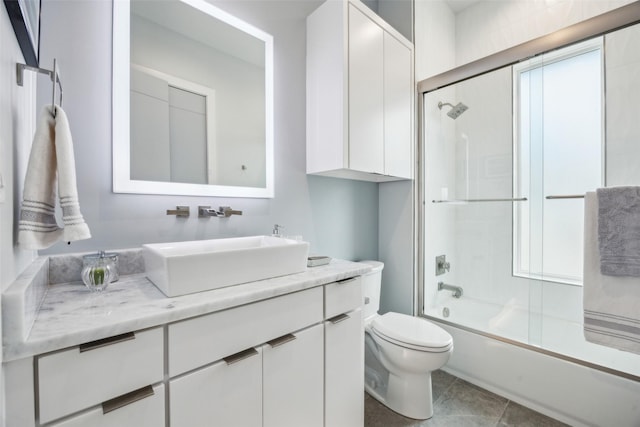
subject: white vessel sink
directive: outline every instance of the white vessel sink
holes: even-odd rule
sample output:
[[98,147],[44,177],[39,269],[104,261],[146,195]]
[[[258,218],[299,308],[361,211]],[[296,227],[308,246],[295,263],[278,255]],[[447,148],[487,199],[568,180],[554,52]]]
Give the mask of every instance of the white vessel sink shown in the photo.
[[305,242],[269,236],[253,236],[245,237],[142,245],[142,251],[145,262],[146,276],[166,295],[171,297],[224,287],[306,271],[309,244]]

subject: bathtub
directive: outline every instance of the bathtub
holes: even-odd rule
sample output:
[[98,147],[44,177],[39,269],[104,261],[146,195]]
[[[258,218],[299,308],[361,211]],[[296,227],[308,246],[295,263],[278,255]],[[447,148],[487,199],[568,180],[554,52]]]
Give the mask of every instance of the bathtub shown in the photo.
[[460,299],[449,298],[425,310],[425,317],[437,323],[454,337],[454,350],[450,360],[443,370],[493,392],[573,426],[593,426],[640,427],[640,356],[586,342],[582,335],[582,325],[578,322],[538,314],[531,322],[529,312],[521,306],[507,304],[502,306],[464,297]]

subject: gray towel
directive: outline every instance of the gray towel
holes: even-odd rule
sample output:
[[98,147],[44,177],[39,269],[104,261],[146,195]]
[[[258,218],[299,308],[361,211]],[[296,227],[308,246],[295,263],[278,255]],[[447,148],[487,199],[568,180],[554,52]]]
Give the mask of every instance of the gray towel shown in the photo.
[[602,274],[614,276],[629,276],[640,277],[640,187],[614,187],[610,188],[601,188],[597,190],[598,202],[598,244],[600,255],[600,269]]
[[587,192],[585,196],[584,241],[584,276],[583,296],[584,318],[584,336],[589,342],[640,354],[640,278],[634,277],[619,277],[602,275],[600,271],[600,260],[597,241],[598,205],[596,192]]

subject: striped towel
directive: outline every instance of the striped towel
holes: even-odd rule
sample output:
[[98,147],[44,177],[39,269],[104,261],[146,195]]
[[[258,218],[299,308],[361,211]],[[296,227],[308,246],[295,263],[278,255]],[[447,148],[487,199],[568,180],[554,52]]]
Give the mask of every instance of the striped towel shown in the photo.
[[[51,106],[47,106],[42,112],[38,121],[29,159],[25,180],[22,206],[19,223],[18,242],[23,249],[44,249],[60,241],[73,241],[91,238],[89,229],[80,211],[76,185],[75,165],[72,140],[68,120],[63,110],[56,105],[56,117],[54,118]],[[58,180],[58,192],[62,211],[64,228],[59,227],[55,218],[56,172]]]
[[583,297],[584,319],[584,335],[586,340],[598,344],[640,354],[640,278],[628,276],[612,276],[602,274],[600,270],[600,255],[598,247],[598,198],[595,192],[588,192],[585,197],[584,248],[584,278]]

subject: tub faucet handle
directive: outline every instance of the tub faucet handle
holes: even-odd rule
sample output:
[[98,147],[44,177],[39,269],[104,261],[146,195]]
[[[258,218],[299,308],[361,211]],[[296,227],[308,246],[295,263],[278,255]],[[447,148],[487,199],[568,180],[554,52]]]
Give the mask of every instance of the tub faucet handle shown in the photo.
[[450,271],[450,262],[446,262],[446,255],[441,255],[436,257],[436,275],[439,275],[446,274],[444,273]]

